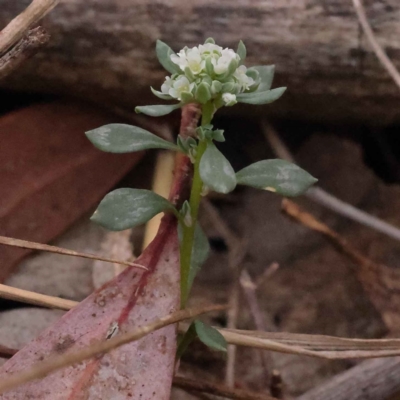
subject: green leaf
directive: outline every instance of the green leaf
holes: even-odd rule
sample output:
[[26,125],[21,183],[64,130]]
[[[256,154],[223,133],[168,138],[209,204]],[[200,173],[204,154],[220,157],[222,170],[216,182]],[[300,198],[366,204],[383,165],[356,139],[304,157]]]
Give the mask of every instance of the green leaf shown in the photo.
[[225,352],[227,349],[227,343],[225,339],[219,331],[212,327],[203,323],[197,319],[194,323],[195,324],[196,332],[200,340],[206,345],[212,349]]
[[318,181],[307,172],[296,165],[281,159],[274,159],[272,160],[265,160],[257,162],[243,169],[236,174],[238,184],[250,186],[271,191],[289,197],[297,196],[305,192],[313,184]]
[[260,84],[258,87],[257,91],[260,92],[269,90],[271,87],[274,75],[275,69],[275,65],[269,65],[265,66],[254,66],[249,68],[248,70],[255,70],[258,72],[260,80]]
[[261,92],[258,90],[252,93],[245,93],[237,95],[238,102],[243,103],[259,105],[272,103],[273,102],[282,96],[286,89],[285,87],[278,88]]
[[158,148],[174,150],[178,149],[176,145],[165,140],[141,128],[124,124],[109,124],[93,130],[86,132],[88,139],[99,149],[106,152],[117,153],[126,153],[144,150],[147,149]]
[[210,189],[220,193],[224,193],[225,194],[233,191],[236,186],[236,180],[235,173],[230,163],[220,151],[216,147],[212,142],[209,142],[200,162],[200,175],[205,185],[207,185]]
[[169,201],[158,195],[148,190],[133,189],[127,188],[120,188],[106,195],[100,203],[97,209],[91,218],[91,220],[110,230],[117,231],[128,229],[144,223],[160,212],[168,210],[175,211],[174,207]]
[[155,117],[162,116],[166,115],[177,109],[182,107],[182,103],[177,103],[179,104],[167,105],[161,105],[139,106],[134,109],[136,113],[143,113],[143,114]]
[[176,354],[176,358],[179,359],[183,354],[192,341],[197,337],[197,334],[194,321],[192,322],[187,330],[184,335],[181,336],[178,341],[178,346]]
[[158,59],[160,63],[166,70],[172,74],[177,73],[181,73],[179,66],[172,62],[170,58],[171,55],[176,53],[165,43],[160,40],[157,40],[156,47],[156,52]]
[[156,90],[152,87],[150,87],[151,90],[154,95],[163,100],[172,100],[173,98],[168,94],[166,94]]
[[236,53],[239,55],[241,63],[245,60],[247,51],[246,52],[246,48],[242,40],[240,40]]
[[212,97],[210,85],[209,84],[205,82],[201,82],[197,87],[197,89],[195,95],[196,100],[203,104],[207,103],[211,98]]

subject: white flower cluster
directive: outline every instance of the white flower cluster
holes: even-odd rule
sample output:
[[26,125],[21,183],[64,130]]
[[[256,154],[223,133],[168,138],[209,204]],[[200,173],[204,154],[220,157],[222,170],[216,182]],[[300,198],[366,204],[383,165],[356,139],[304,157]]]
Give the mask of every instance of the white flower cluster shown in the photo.
[[248,70],[244,65],[240,65],[243,61],[239,55],[234,50],[216,45],[212,39],[208,39],[205,44],[190,48],[185,47],[177,54],[171,54],[170,59],[177,68],[178,72],[166,78],[159,93],[159,97],[166,99],[176,99],[184,103],[195,101],[204,104],[209,101],[213,101],[217,107],[224,105],[229,106],[233,105],[237,102],[236,95],[245,92],[254,90],[258,87],[257,77]]

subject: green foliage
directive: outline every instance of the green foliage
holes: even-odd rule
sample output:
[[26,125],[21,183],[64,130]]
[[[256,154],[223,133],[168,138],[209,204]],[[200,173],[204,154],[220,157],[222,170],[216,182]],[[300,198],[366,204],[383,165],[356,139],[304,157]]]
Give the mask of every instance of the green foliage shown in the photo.
[[230,163],[220,151],[216,147],[212,142],[207,142],[207,148],[200,161],[200,176],[205,185],[211,189],[217,192],[226,194],[234,190],[236,186],[236,180],[235,173]]
[[158,59],[160,63],[168,72],[172,74],[181,72],[180,71],[178,66],[172,62],[170,56],[173,54],[175,54],[171,48],[165,43],[160,40],[157,40],[156,47],[156,52]]
[[243,169],[236,174],[237,182],[239,184],[250,186],[275,192],[284,196],[291,197],[300,195],[306,191],[313,184],[318,181],[308,173],[294,164],[281,159],[274,159],[272,160],[266,160],[257,162]]
[[182,103],[177,103],[179,104],[167,105],[159,105],[139,106],[135,108],[135,113],[142,113],[149,116],[156,117],[167,115],[171,113],[173,111],[177,109],[182,107]]
[[91,220],[112,231],[118,231],[128,229],[145,223],[154,216],[159,213],[167,210],[174,212],[175,209],[171,203],[162,197],[150,191],[137,189],[122,188],[113,191],[106,195],[91,218]]
[[245,60],[247,51],[246,52],[246,48],[243,42],[243,41],[240,40],[238,46],[236,53],[238,54],[241,60],[241,64]]
[[218,330],[206,324],[199,320],[194,321],[196,332],[201,342],[202,342],[209,347],[215,350],[222,351],[226,352],[227,348],[227,343],[225,339]]
[[260,91],[258,90],[254,92],[250,93],[245,93],[237,95],[237,102],[243,103],[257,105],[269,104],[280,98],[285,91],[287,87],[281,87],[275,89],[264,91]]
[[256,71],[258,74],[258,78],[260,82],[257,91],[260,92],[266,91],[270,89],[272,84],[273,79],[275,70],[275,66],[273,65],[270,65],[266,66],[255,66],[248,68],[248,72],[252,71]]
[[173,150],[177,150],[177,146],[175,144],[168,142],[153,134],[141,128],[124,124],[109,124],[87,132],[86,134],[90,141],[99,149],[106,152],[117,153],[126,153],[157,148]]

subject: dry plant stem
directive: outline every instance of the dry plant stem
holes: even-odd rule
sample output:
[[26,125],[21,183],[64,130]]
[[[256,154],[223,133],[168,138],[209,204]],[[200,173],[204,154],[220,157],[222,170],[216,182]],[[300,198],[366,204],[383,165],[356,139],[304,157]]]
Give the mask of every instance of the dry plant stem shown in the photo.
[[132,331],[81,349],[77,352],[68,352],[63,355],[52,357],[46,361],[38,363],[31,369],[17,373],[0,382],[0,394],[15,387],[36,379],[40,379],[57,370],[108,352],[120,346],[137,340],[154,331],[183,320],[193,318],[205,313],[225,309],[226,305],[210,305],[191,309],[181,310],[159,319],[145,326]]
[[368,21],[366,14],[365,9],[363,5],[362,0],[352,0],[358,19],[367,38],[371,46],[377,57],[383,66],[387,71],[394,81],[400,90],[400,74],[381,46],[376,39],[376,38]]
[[1,31],[0,40],[0,55],[4,53],[24,36],[26,32],[31,26],[39,21],[59,3],[59,0],[33,0],[31,4],[20,14],[16,17]]
[[176,376],[173,382],[174,386],[187,390],[196,391],[230,399],[243,400],[272,400],[277,399],[267,395],[249,391],[241,389],[235,389],[222,385],[205,382],[200,381],[178,376]]
[[[254,321],[257,331],[274,331],[277,329],[273,324],[271,318],[268,325],[268,328],[263,315],[261,311],[258,301],[256,291],[257,286],[256,286],[247,270],[243,269],[241,273],[239,281],[244,294],[246,298],[249,309]],[[263,351],[260,353],[264,372],[263,380],[272,383],[272,379],[273,375],[270,373],[273,369],[273,365],[271,355],[269,352]]]
[[[307,190],[305,194],[306,197],[338,214],[371,228],[392,238],[400,241],[400,229],[378,218],[358,209],[355,207],[335,197],[317,186],[314,186]],[[291,162],[295,162],[294,158],[273,127],[268,123],[263,120],[263,131],[272,148],[277,156]]]
[[[212,204],[212,203],[205,199],[203,202],[203,207],[209,216],[215,228],[224,239],[229,249],[229,269],[233,272],[234,276],[233,282],[230,293],[229,308],[227,318],[227,326],[230,330],[236,328],[238,318],[239,310],[240,293],[239,278],[240,276],[239,265],[242,261],[246,253],[245,247],[245,243],[241,241],[231,230],[226,223],[221,217],[217,209]],[[227,349],[227,357],[225,377],[225,384],[229,387],[234,387],[235,383],[236,346],[229,345]]]
[[12,287],[0,283],[0,298],[3,298],[35,305],[50,308],[65,310],[69,310],[74,307],[79,303],[74,301],[46,295]]
[[4,56],[0,58],[0,80],[3,79],[10,74],[16,69],[25,61],[36,53],[37,49],[47,43],[50,37],[41,26],[28,31],[25,37],[24,37],[12,48]]
[[78,252],[54,246],[27,241],[8,237],[0,236],[0,244],[10,246],[33,250],[44,251],[59,254],[84,258],[95,260],[103,261],[128,266],[132,266],[137,267],[143,269],[147,269],[143,266],[135,263],[107,258],[91,254]]

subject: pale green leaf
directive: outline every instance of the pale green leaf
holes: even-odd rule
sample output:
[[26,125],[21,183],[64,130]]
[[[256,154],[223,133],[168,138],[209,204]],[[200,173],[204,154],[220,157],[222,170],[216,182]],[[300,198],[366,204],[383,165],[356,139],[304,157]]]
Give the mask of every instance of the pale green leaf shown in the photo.
[[173,98],[168,94],[166,94],[156,90],[152,87],[150,87],[151,90],[154,95],[163,100],[172,100]]
[[160,148],[164,149],[177,150],[177,146],[139,127],[123,124],[109,124],[93,130],[86,132],[86,135],[93,144],[102,151],[114,153],[126,153],[138,151],[155,148]]
[[91,220],[110,230],[117,231],[131,228],[145,223],[158,213],[168,210],[175,211],[173,205],[167,200],[151,191],[147,190],[124,188],[120,188],[106,195],[91,218]]
[[196,332],[201,342],[202,342],[209,347],[215,350],[222,351],[226,352],[227,348],[227,343],[225,339],[219,331],[212,327],[203,323],[202,321],[198,320],[194,321]]
[[182,103],[177,103],[179,104],[167,105],[155,105],[143,106],[139,106],[135,108],[136,113],[143,113],[143,114],[155,117],[162,116],[166,115],[177,109],[182,107]]
[[282,96],[286,89],[286,87],[281,87],[274,89],[260,92],[259,90],[251,93],[244,93],[237,95],[237,101],[241,103],[252,104],[257,105],[268,104],[273,102]]
[[172,62],[170,56],[173,54],[175,54],[171,48],[165,43],[160,40],[157,40],[156,47],[156,51],[157,57],[160,63],[166,70],[172,74],[177,73],[181,73],[179,66]]
[[241,63],[245,60],[247,51],[246,52],[246,48],[243,42],[240,39],[236,53],[239,55]]
[[260,83],[257,89],[257,92],[261,92],[269,90],[271,87],[274,75],[275,67],[275,65],[267,65],[265,66],[255,66],[251,67],[247,70],[250,70],[248,71],[255,70],[258,72]]
[[237,182],[239,184],[250,186],[271,191],[289,197],[297,196],[305,192],[313,184],[318,181],[307,172],[296,165],[281,159],[274,159],[272,160],[266,160],[257,162],[243,169],[236,174]]
[[236,180],[235,173],[230,163],[220,151],[216,147],[212,142],[209,142],[200,162],[200,175],[205,185],[207,185],[210,189],[220,193],[228,193],[234,190],[236,186]]

